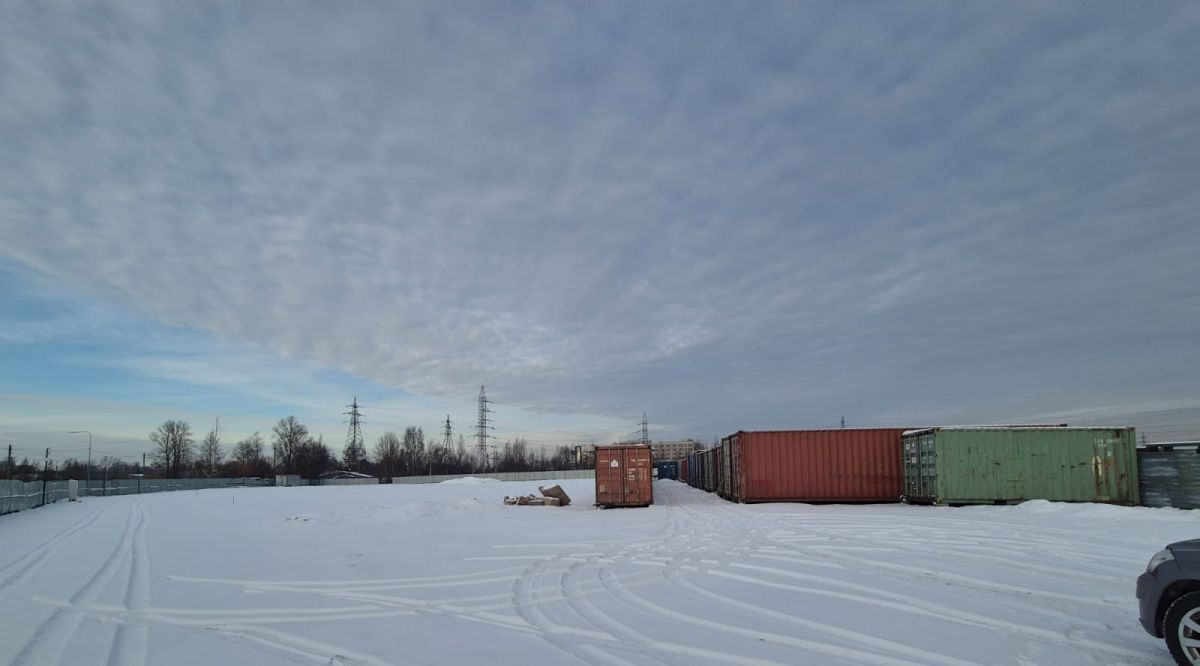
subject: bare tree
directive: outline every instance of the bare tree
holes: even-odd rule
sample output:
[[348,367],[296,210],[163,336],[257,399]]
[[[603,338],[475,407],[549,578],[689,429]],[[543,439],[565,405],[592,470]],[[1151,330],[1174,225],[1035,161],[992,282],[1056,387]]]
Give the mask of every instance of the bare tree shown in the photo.
[[149,438],[154,445],[153,457],[156,465],[161,467],[165,476],[169,478],[175,478],[179,476],[181,471],[190,463],[194,455],[194,445],[190,426],[187,422],[179,420],[167,420],[154,431],[150,433]]
[[202,473],[208,477],[214,477],[219,470],[223,459],[223,454],[219,432],[219,420],[214,428],[206,434],[201,443],[199,454],[199,461]]
[[298,449],[304,443],[308,436],[308,429],[292,415],[280,420],[273,429],[275,435],[273,445],[276,468],[284,473],[296,473],[295,456]]
[[406,476],[420,473],[424,457],[425,444],[423,431],[420,427],[409,426],[403,435],[401,459],[402,463],[402,474]]
[[308,436],[293,452],[293,463],[295,467],[295,473],[299,474],[304,478],[313,479],[318,477],[325,472],[337,466],[338,460],[323,442],[323,438],[314,439]]
[[380,475],[384,478],[390,478],[397,475],[401,456],[401,443],[394,431],[388,431],[379,437],[374,446],[374,455],[380,466]]
[[265,447],[263,437],[256,432],[251,436],[238,442],[234,447],[231,455],[237,465],[239,474],[243,476],[266,476],[270,474],[270,466],[265,457]]

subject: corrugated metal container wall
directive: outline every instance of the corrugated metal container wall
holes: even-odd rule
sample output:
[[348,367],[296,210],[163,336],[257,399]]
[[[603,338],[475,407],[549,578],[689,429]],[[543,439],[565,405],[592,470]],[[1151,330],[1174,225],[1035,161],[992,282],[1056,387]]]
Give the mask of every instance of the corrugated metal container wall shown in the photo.
[[647,506],[653,502],[652,456],[651,447],[642,445],[621,445],[619,446],[597,446],[595,450],[596,470],[595,486],[596,505],[609,507],[624,506]]
[[725,493],[728,498],[741,502],[801,501],[810,502],[895,502],[900,500],[903,487],[901,444],[903,429],[848,429],[740,432],[725,438],[730,476]]
[[907,501],[946,504],[1002,503],[1036,499],[1059,501],[1099,502],[1132,505],[1139,501],[1135,433],[1133,428],[934,428],[904,434],[905,496]]
[[677,462],[679,472],[678,479],[683,482],[688,483],[688,458],[685,458],[678,461]]
[[727,499],[731,498],[730,490],[732,479],[732,473],[730,458],[731,447],[725,438],[717,448],[717,466],[720,471],[719,476],[719,481],[717,487],[717,493]]
[[1184,509],[1200,509],[1200,442],[1152,446],[1137,449],[1141,505],[1151,507],[1174,507]]
[[724,456],[722,447],[719,445],[713,449],[714,476],[712,492],[719,494],[724,484],[724,468],[722,464]]
[[716,449],[712,448],[705,451],[705,469],[706,469],[704,490],[708,492],[715,492],[717,484]]

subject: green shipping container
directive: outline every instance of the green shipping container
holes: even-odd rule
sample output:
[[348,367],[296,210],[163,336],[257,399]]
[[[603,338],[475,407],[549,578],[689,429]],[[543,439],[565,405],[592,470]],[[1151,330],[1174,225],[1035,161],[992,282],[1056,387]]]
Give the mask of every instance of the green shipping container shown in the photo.
[[903,436],[905,500],[912,503],[961,504],[1013,503],[1031,499],[1137,505],[1139,498],[1135,432],[1133,428],[1077,428],[1043,427],[1031,428],[978,427],[974,428],[933,428],[906,432]]

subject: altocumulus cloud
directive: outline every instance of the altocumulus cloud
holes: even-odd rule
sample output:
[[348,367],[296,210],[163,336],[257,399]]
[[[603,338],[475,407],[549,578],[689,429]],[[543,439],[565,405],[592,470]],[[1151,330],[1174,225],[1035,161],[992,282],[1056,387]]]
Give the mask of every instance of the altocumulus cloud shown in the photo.
[[680,426],[833,424],[841,412],[876,420],[985,418],[1177,399],[1200,390],[1200,223],[1200,41],[1200,7],[1193,3],[979,4],[477,3],[473,4],[13,3],[0,11],[0,255],[38,272],[121,301],[154,318],[425,395],[462,395],[481,383],[498,387],[508,403],[535,410],[628,414],[647,409]]

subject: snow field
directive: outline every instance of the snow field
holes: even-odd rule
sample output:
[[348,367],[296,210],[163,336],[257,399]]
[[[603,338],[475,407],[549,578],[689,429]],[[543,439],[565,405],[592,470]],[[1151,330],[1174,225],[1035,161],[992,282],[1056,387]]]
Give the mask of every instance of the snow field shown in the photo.
[[650,508],[595,510],[590,480],[560,481],[575,502],[564,508],[501,506],[500,500],[553,482],[497,482],[474,479],[430,485],[252,488],[99,498],[0,517],[0,662],[23,666],[50,664],[529,664],[922,664],[1171,664],[1164,645],[1140,629],[1132,586],[1150,556],[1168,542],[1197,536],[1197,516],[1188,511],[1032,502],[1015,507],[817,506],[794,504],[735,505],[672,480],[655,483],[656,504]]

